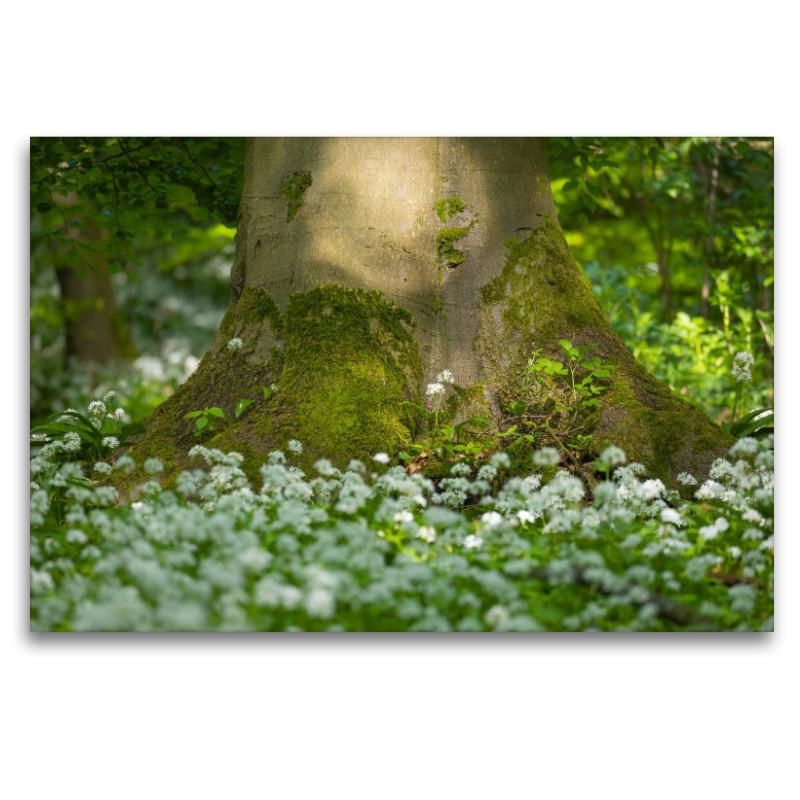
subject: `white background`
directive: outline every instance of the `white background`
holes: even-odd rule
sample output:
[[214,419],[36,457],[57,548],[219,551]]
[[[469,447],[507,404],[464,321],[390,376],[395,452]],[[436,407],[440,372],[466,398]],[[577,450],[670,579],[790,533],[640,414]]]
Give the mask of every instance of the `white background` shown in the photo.
[[[4,442],[2,518],[1,789],[8,798],[246,798],[500,798],[523,796],[566,798],[792,797],[798,704],[797,525],[792,507],[797,493],[794,330],[798,266],[797,28],[781,3],[617,2],[524,3],[324,2],[270,4],[41,2],[5,10],[3,61],[3,267],[2,318],[10,365],[5,382]],[[170,135],[770,135],[776,137],[779,540],[776,633],[771,635],[237,635],[33,635],[28,632],[27,476],[28,136],[81,134]]]

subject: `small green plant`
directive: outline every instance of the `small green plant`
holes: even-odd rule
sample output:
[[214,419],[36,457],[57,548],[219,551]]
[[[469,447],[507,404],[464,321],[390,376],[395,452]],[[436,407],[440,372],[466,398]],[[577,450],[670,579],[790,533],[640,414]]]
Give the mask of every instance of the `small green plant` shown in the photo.
[[484,453],[484,449],[478,441],[473,438],[467,441],[461,441],[461,437],[467,432],[467,427],[480,427],[484,429],[491,427],[491,421],[481,417],[475,417],[461,422],[456,425],[448,425],[442,428],[439,432],[444,438],[438,449],[445,457],[454,460],[462,456],[475,457],[481,457]]
[[[601,402],[600,396],[607,388],[594,380],[598,378],[609,377],[616,366],[604,363],[598,358],[585,358],[588,353],[595,345],[576,347],[563,338],[559,343],[567,357],[566,363],[541,357],[537,353],[528,361],[523,379],[522,388],[526,389],[539,374],[550,376],[569,376],[569,389],[568,402],[556,406],[556,410],[571,412],[599,406]],[[581,380],[576,381],[579,371],[587,373]]]
[[221,408],[212,407],[190,412],[183,417],[186,419],[194,419],[196,427],[195,436],[199,436],[205,431],[214,431],[215,429],[212,418],[224,419],[224,413]]
[[278,388],[276,384],[272,384],[270,387],[262,386],[258,387],[261,391],[265,400],[268,400],[277,394]]
[[46,423],[31,429],[31,447],[41,447],[37,454],[45,460],[59,462],[80,460],[91,461],[106,459],[118,451],[131,445],[131,439],[145,430],[141,423],[124,423],[125,410],[118,405],[115,392],[109,392],[103,400],[94,400],[89,403],[87,415],[71,409],[51,415]]
[[253,399],[241,399],[237,404],[234,412],[236,420],[241,416],[248,407],[253,403]]

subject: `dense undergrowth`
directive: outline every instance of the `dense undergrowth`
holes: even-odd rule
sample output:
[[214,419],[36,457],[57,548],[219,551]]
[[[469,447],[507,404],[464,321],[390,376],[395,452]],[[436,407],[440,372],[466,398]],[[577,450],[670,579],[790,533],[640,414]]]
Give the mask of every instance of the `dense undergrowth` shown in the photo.
[[354,460],[343,473],[323,459],[308,476],[289,462],[303,447],[293,440],[285,453],[274,451],[261,469],[261,486],[251,486],[240,468],[241,455],[197,447],[190,453],[198,468],[181,472],[167,490],[160,485],[161,463],[154,459],[144,464],[150,475],[133,503],[118,506],[116,491],[102,480],[109,473],[133,468],[131,456],[88,464],[69,460],[79,449],[66,437],[38,444],[31,465],[31,628],[40,631],[579,631],[773,630],[773,440],[741,439],[726,460],[718,459],[702,486],[691,475],[680,476],[681,491],[667,489],[613,446],[600,457],[609,476],[590,492],[579,478],[560,468],[560,455],[553,447],[537,450],[525,474],[501,480],[509,460],[501,451],[478,466],[461,459],[438,483],[395,465],[382,453],[367,465]]

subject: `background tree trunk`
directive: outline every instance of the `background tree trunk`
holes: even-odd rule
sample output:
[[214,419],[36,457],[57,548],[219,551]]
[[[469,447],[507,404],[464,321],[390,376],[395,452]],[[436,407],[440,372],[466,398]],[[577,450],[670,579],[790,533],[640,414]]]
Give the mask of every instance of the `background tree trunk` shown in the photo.
[[[62,303],[62,310],[65,322],[65,362],[77,361],[85,365],[106,364],[134,357],[135,351],[126,326],[117,306],[106,259],[102,253],[84,250],[81,255],[86,276],[81,278],[78,267],[67,264],[67,249],[58,246],[57,253],[61,262],[56,269]],[[91,243],[107,237],[108,233],[91,224],[70,227],[65,218],[66,233],[73,242]],[[74,192],[64,196],[56,195],[57,205],[67,214],[77,204],[78,196]]]
[[[393,452],[411,440],[420,422],[402,401],[422,402],[425,385],[446,367],[456,380],[445,414],[455,420],[479,413],[500,421],[510,402],[520,399],[545,414],[548,399],[521,387],[523,370],[534,349],[547,356],[563,356],[558,340],[597,347],[591,352],[618,367],[591,426],[595,451],[611,441],[667,482],[686,469],[700,475],[731,441],[709,418],[668,390],[640,366],[613,330],[569,251],[556,218],[547,173],[544,140],[511,138],[477,139],[306,138],[302,139],[252,139],[248,144],[229,307],[215,339],[192,378],[149,419],[150,436],[139,451],[175,461],[197,441],[184,413],[211,406],[221,407],[230,421],[202,439],[203,444],[241,451],[254,475],[265,452],[294,438],[304,443],[307,461],[324,456],[340,463],[380,451]],[[231,419],[237,401],[258,398],[239,420]],[[276,384],[278,391],[265,401],[257,387]],[[242,349],[227,348],[233,338],[242,339]]]

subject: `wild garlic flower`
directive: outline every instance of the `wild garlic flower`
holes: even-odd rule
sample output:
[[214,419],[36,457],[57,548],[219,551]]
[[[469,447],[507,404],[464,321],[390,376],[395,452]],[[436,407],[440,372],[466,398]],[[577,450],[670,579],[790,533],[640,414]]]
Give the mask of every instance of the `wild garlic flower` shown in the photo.
[[287,449],[291,452],[299,454],[303,452],[303,447],[300,441],[293,439],[287,443]]
[[533,455],[533,461],[534,465],[539,466],[551,465],[554,466],[560,464],[560,453],[553,447],[543,447],[535,452]]
[[380,452],[373,455],[373,460],[378,463],[386,465],[390,462],[390,458],[387,453]]
[[239,350],[243,347],[243,343],[242,339],[238,337],[234,337],[228,341],[226,346],[228,350],[232,352]]
[[650,479],[641,484],[640,490],[642,497],[648,500],[653,500],[660,496],[665,489],[665,487],[662,481],[658,479]]
[[486,527],[493,527],[503,522],[503,517],[498,513],[494,511],[484,513],[481,517],[481,521],[485,523]]
[[684,522],[679,513],[675,510],[671,508],[664,508],[661,512],[660,517],[663,522],[674,525],[682,526]]
[[483,544],[483,540],[481,537],[474,534],[470,534],[465,537],[464,543],[464,547],[470,549],[474,549],[479,547]]
[[417,532],[417,537],[429,543],[433,543],[436,539],[436,532],[434,528],[426,526],[421,526]]
[[101,446],[108,448],[113,450],[119,447],[119,440],[113,436],[104,437],[101,441]]
[[756,439],[749,437],[744,437],[737,441],[729,451],[729,454],[733,457],[737,457],[745,455],[750,455],[758,453],[760,448],[759,443]]
[[625,452],[621,448],[611,445],[604,450],[600,455],[599,459],[602,463],[607,464],[612,467],[624,464],[627,459]]
[[753,356],[748,352],[739,352],[735,355],[732,370],[732,374],[737,382],[752,382],[752,377],[750,369],[754,362]]
[[683,472],[678,475],[676,479],[679,484],[684,485],[697,485],[698,482],[696,478],[689,473]]
[[436,377],[437,382],[443,384],[447,383],[452,384],[455,382],[452,374],[449,370],[445,369],[440,372]]
[[108,403],[117,396],[117,392],[113,390],[111,390],[105,394],[102,400],[106,403]]
[[61,447],[65,452],[78,452],[81,448],[81,440],[79,435],[75,432],[70,431],[65,434]]
[[443,394],[444,392],[444,385],[439,382],[436,383],[428,384],[426,394],[429,396]]
[[88,413],[93,416],[102,417],[106,412],[106,405],[101,401],[97,400],[91,402],[88,407]]

